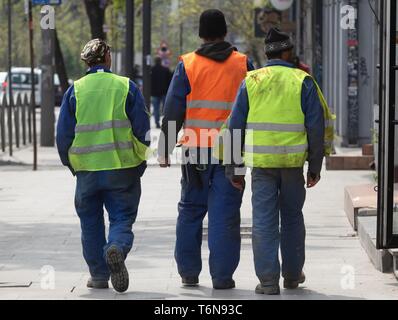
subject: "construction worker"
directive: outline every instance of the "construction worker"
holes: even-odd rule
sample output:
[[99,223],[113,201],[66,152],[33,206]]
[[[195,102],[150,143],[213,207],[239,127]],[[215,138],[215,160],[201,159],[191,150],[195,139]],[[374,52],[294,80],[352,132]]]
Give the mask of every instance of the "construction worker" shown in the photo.
[[[260,283],[256,289],[256,293],[261,294],[276,295],[280,294],[279,280],[280,276],[279,247],[281,247],[282,267],[282,275],[284,279],[284,289],[295,289],[306,280],[303,271],[305,256],[305,237],[306,233],[302,211],[306,194],[303,172],[304,163],[308,160],[307,188],[312,188],[319,182],[324,155],[330,153],[333,136],[333,129],[327,120],[333,119],[319,87],[311,76],[294,65],[293,44],[288,35],[274,28],[269,31],[265,41],[265,51],[269,60],[266,67],[249,73],[241,86],[227,126],[228,131],[239,130],[244,131],[244,162],[247,167],[252,168],[253,242],[255,269]],[[235,171],[235,166],[231,165],[225,170],[234,187],[241,188],[244,183],[244,176],[239,176]],[[242,141],[232,141],[233,148],[239,148]],[[236,137],[231,134],[232,140]]]
[[[87,75],[77,81],[69,88],[64,97],[59,118],[57,132],[57,144],[61,160],[77,177],[75,204],[76,210],[81,222],[83,254],[88,265],[91,277],[86,285],[90,288],[108,288],[109,276],[115,290],[119,292],[127,291],[129,284],[129,275],[125,265],[125,260],[133,244],[132,226],[135,221],[141,194],[141,185],[140,180],[146,168],[146,154],[149,143],[145,140],[150,128],[149,118],[142,95],[135,84],[127,78],[116,75],[111,72],[111,58],[110,47],[102,40],[96,39],[87,43],[81,54],[81,59],[88,65]],[[108,212],[110,223],[108,241],[105,236],[104,205]]]
[[166,98],[165,109],[165,117],[163,121],[161,138],[159,142],[159,160],[161,167],[168,167],[177,138],[176,133],[184,126],[184,136],[181,141],[184,158],[183,162],[182,195],[178,206],[179,214],[177,222],[175,256],[182,282],[186,286],[196,286],[199,282],[199,277],[202,267],[201,253],[203,221],[208,212],[208,238],[210,253],[209,263],[214,289],[230,289],[235,287],[233,276],[240,259],[240,212],[243,190],[237,190],[231,186],[225,176],[225,168],[217,161],[211,157],[211,149],[222,125],[230,114],[233,102],[240,84],[249,70],[253,69],[246,56],[238,52],[230,43],[226,42],[227,27],[224,15],[220,10],[206,10],[200,17],[199,35],[204,43],[196,51],[182,56],[174,75]]

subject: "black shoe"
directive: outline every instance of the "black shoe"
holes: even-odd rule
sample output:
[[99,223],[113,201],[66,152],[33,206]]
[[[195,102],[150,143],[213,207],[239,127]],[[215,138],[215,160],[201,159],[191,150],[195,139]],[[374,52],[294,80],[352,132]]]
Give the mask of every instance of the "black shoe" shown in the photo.
[[268,286],[263,286],[262,284],[258,284],[255,290],[256,295],[257,294],[270,295],[280,295],[280,288],[279,284]]
[[284,288],[287,289],[293,290],[298,288],[300,284],[302,284],[305,282],[306,278],[304,273],[302,271],[302,273],[299,279],[298,280],[284,279]]
[[108,281],[106,280],[94,280],[91,278],[90,278],[87,283],[87,287],[93,289],[108,289],[109,287]]
[[106,253],[106,262],[110,271],[111,275],[111,281],[114,288],[117,292],[122,293],[128,290],[129,284],[129,275],[124,261],[124,257],[121,251],[115,246],[111,246]]
[[231,279],[232,280],[221,282],[219,282],[213,281],[213,288],[216,290],[226,290],[235,288],[235,281]]
[[182,284],[187,287],[194,287],[198,286],[199,282],[199,278],[197,277],[182,277]]

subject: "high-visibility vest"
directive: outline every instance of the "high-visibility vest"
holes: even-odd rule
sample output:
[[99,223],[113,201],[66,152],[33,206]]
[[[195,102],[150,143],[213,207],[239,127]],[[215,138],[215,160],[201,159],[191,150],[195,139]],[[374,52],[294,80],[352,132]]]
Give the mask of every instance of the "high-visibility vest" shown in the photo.
[[240,53],[234,51],[226,61],[222,62],[218,62],[199,55],[195,53],[191,53],[181,56],[191,88],[191,92],[187,97],[187,106],[186,117],[184,127],[184,136],[180,142],[186,147],[196,147],[205,148],[212,147],[220,129],[229,116],[240,85],[247,75],[247,57]]
[[146,159],[147,146],[141,143],[133,134],[131,124],[125,110],[126,99],[129,91],[129,79],[108,72],[97,72],[86,76],[75,82],[74,86],[76,101],[76,118],[77,122],[74,141],[69,151],[69,159],[74,171],[94,171],[113,170],[137,167]]
[[[303,166],[308,156],[308,142],[305,124],[305,116],[302,110],[301,101],[303,81],[311,76],[302,70],[281,66],[271,66],[249,73],[246,79],[246,83],[249,100],[249,112],[246,131],[244,158],[246,166],[264,168],[294,168]],[[324,112],[326,126],[325,135],[325,155],[330,155],[334,136],[333,121],[335,117],[330,111],[318,85],[316,84],[318,93]]]

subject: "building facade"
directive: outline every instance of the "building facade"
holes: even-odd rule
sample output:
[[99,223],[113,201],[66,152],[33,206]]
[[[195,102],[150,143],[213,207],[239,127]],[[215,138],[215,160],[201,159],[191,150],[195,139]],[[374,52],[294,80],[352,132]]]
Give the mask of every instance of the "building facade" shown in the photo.
[[302,60],[312,66],[312,73],[322,86],[326,99],[337,116],[336,129],[337,134],[341,139],[342,146],[361,146],[373,141],[374,116],[376,103],[378,98],[377,78],[378,50],[378,6],[376,0],[296,0],[295,5],[298,13],[296,40],[298,53]]

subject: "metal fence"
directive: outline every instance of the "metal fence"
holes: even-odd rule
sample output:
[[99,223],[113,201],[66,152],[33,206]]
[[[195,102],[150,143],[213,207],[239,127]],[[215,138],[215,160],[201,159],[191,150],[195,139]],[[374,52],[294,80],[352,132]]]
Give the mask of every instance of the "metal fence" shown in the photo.
[[4,153],[8,152],[11,157],[13,154],[14,147],[18,149],[33,143],[34,125],[33,126],[35,108],[30,105],[30,95],[22,93],[14,96],[14,102],[10,107],[10,102],[6,95],[3,96],[0,102],[0,141],[1,147],[0,151]]

